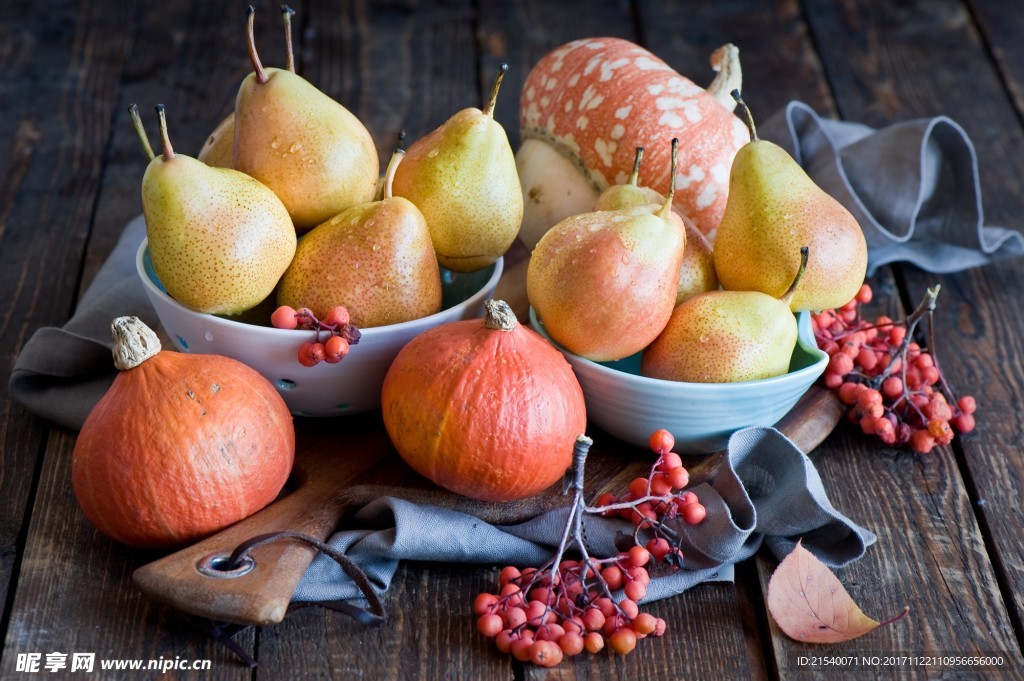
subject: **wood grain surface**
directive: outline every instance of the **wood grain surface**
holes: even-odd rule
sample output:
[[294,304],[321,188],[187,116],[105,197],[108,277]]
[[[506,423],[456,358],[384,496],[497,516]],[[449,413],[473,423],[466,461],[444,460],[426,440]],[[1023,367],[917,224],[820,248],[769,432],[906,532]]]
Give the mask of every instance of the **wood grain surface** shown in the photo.
[[[739,566],[736,584],[706,585],[648,608],[670,624],[664,640],[643,641],[630,656],[581,656],[548,671],[513,661],[476,633],[468,603],[497,580],[497,567],[403,563],[387,596],[388,626],[369,630],[333,612],[307,608],[274,625],[242,630],[233,639],[260,664],[252,671],[229,651],[197,631],[191,619],[145,595],[132,582],[132,572],[162,556],[118,547],[90,527],[69,490],[74,435],[30,415],[0,387],[0,592],[2,599],[0,678],[22,678],[15,665],[24,653],[94,652],[98,658],[209,659],[213,669],[178,678],[494,679],[833,678],[833,672],[801,666],[800,654],[895,653],[910,655],[995,652],[1009,661],[1004,670],[861,669],[842,678],[1024,678],[1024,437],[1020,400],[1024,390],[1024,263],[1017,260],[941,276],[897,264],[870,277],[876,296],[871,310],[897,313],[915,304],[928,286],[943,285],[934,319],[941,364],[953,388],[979,398],[978,431],[924,457],[884,446],[842,422],[811,456],[836,507],[880,537],[862,559],[837,574],[868,615],[883,619],[909,604],[909,617],[849,645],[819,648],[793,642],[778,631],[766,613],[763,594],[775,563],[764,555]],[[744,66],[744,96],[757,116],[765,117],[797,98],[823,114],[878,126],[941,113],[961,124],[977,147],[986,223],[1024,228],[1024,15],[1018,3],[989,0],[783,0],[762,4],[746,0],[542,2],[538,0],[337,2],[294,2],[298,70],[365,121],[384,157],[401,129],[416,139],[462,107],[481,105],[499,62],[511,64],[495,114],[517,146],[518,89],[531,65],[548,50],[570,39],[610,34],[638,41],[702,85],[711,81],[707,55],[725,41],[739,45]],[[249,69],[244,46],[244,4],[208,2],[12,0],[0,5],[0,365],[8,372],[34,330],[65,322],[129,219],[140,212],[139,184],[147,162],[125,112],[136,101],[154,131],[153,105],[165,103],[175,149],[195,151],[232,106],[237,86]],[[257,42],[265,64],[284,64],[278,3],[257,2]],[[527,307],[521,284],[528,253],[519,245],[509,252],[501,292],[521,316]],[[639,452],[615,443],[607,448],[627,462]]]

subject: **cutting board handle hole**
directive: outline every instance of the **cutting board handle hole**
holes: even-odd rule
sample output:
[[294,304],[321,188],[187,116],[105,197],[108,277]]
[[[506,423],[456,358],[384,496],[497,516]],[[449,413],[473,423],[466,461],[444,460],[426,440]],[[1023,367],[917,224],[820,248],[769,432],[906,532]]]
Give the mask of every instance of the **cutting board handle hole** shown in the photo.
[[251,556],[245,555],[238,560],[236,566],[231,567],[231,555],[223,553],[215,553],[202,558],[196,565],[196,570],[204,576],[221,579],[233,579],[249,573],[255,568],[256,562]]

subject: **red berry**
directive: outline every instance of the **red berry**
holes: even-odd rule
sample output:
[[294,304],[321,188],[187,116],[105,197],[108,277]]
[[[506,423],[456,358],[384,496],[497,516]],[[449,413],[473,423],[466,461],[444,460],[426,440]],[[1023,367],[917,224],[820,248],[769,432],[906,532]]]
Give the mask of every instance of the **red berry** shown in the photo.
[[882,382],[881,391],[884,397],[891,399],[895,399],[902,395],[904,387],[902,379],[897,376],[889,376]]
[[331,308],[321,322],[327,326],[336,328],[350,323],[350,314],[346,307],[340,305]]
[[555,642],[548,640],[537,640],[532,643],[529,649],[531,662],[542,667],[551,667],[555,666],[561,662],[563,658],[563,654],[561,649]]
[[622,587],[624,581],[624,577],[621,568],[612,564],[601,571],[601,576],[607,584],[609,588],[613,591]]
[[666,555],[670,552],[671,548],[667,540],[662,537],[657,537],[649,540],[646,545],[647,550],[656,561],[660,561],[664,559]]
[[911,448],[920,453],[925,454],[929,453],[935,446],[935,440],[927,430],[918,430],[913,432],[910,438],[910,444]]
[[505,628],[505,624],[501,616],[494,614],[484,614],[479,617],[477,621],[477,628],[480,633],[487,637],[492,638],[496,636]]
[[690,525],[696,525],[703,521],[707,514],[706,509],[701,503],[684,504],[680,512],[685,522]]
[[566,632],[559,641],[559,646],[562,650],[565,656],[573,656],[581,653],[584,649],[584,638],[580,633],[570,632]]
[[671,451],[675,444],[674,437],[667,429],[659,429],[650,435],[649,443],[651,450],[660,455],[663,455]]
[[647,591],[647,585],[640,581],[631,581],[624,586],[624,595],[631,600],[636,601],[643,599]]
[[473,606],[473,610],[475,614],[480,615],[494,612],[498,602],[498,598],[496,595],[488,593],[481,593],[475,598]]
[[672,486],[669,482],[664,472],[658,471],[650,477],[650,487],[652,495],[661,496],[669,494],[672,490]]
[[965,414],[974,414],[977,407],[975,398],[971,396],[963,396],[958,400],[957,404],[960,410]]
[[586,635],[584,641],[584,645],[587,651],[592,654],[595,654],[601,651],[605,645],[605,640],[601,633],[593,631]]
[[636,633],[630,628],[621,628],[610,635],[608,639],[608,646],[616,653],[622,655],[626,655],[634,650],[637,642]]
[[657,467],[657,468],[663,472],[667,472],[672,469],[683,465],[682,459],[678,453],[670,451],[661,455],[661,459]]
[[650,558],[650,553],[642,546],[632,546],[628,553],[629,557],[629,562],[634,566],[641,567],[647,564]]
[[330,363],[336,363],[341,361],[347,354],[349,350],[349,343],[343,337],[332,335],[324,344],[324,360]]
[[862,285],[855,298],[856,301],[863,304],[867,304],[871,302],[873,295],[871,287],[866,283]]
[[300,345],[298,352],[298,361],[304,366],[311,367],[317,364],[324,359],[325,353],[324,344],[313,341],[308,341]]
[[588,631],[600,631],[605,624],[606,618],[599,607],[589,607],[584,611],[583,618],[584,625]]
[[689,481],[689,475],[687,470],[681,466],[677,466],[670,469],[665,473],[671,489],[676,490],[685,488]]
[[831,373],[841,376],[844,376],[853,371],[854,365],[853,359],[847,354],[841,352],[833,355],[830,360],[827,369]]
[[635,618],[639,612],[639,608],[637,604],[633,599],[625,598],[618,603],[619,609],[631,620]]
[[844,404],[851,405],[855,404],[860,391],[864,389],[863,384],[847,381],[839,385],[838,393],[838,397]]
[[294,329],[298,327],[298,322],[295,309],[289,306],[282,305],[276,309],[272,314],[270,320],[273,327],[281,329]]
[[971,414],[965,412],[953,418],[950,423],[957,432],[964,434],[971,432],[975,427],[975,417]]
[[653,633],[657,627],[657,618],[648,613],[640,613],[634,621],[633,623],[633,627],[637,634],[648,635]]
[[503,587],[511,581],[519,578],[521,573],[520,573],[519,569],[513,566],[506,566],[499,572],[499,586]]

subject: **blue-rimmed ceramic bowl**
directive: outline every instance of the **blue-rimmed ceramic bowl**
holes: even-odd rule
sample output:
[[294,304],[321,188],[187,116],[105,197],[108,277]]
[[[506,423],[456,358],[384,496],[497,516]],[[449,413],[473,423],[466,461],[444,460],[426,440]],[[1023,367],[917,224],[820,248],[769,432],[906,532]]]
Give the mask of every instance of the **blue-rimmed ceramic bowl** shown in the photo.
[[232,357],[257,370],[277,388],[293,414],[303,416],[338,416],[366,411],[379,407],[383,379],[393,359],[406,343],[421,332],[447,322],[482,316],[484,303],[493,295],[503,269],[503,259],[480,271],[466,274],[442,270],[443,303],[441,312],[420,319],[393,325],[364,329],[359,343],[352,346],[347,356],[337,364],[322,362],[312,367],[304,367],[296,360],[300,343],[313,337],[313,331],[284,330],[192,311],[169,297],[154,271],[148,249],[148,241],[144,240],[137,253],[135,266],[166,333],[180,351]]
[[584,392],[588,421],[620,439],[638,446],[647,447],[650,434],[662,427],[672,432],[676,440],[676,450],[687,453],[708,453],[724,449],[731,434],[746,426],[772,426],[783,417],[824,371],[829,357],[816,346],[809,313],[798,313],[798,342],[792,357],[789,372],[783,375],[762,380],[732,383],[700,383],[678,382],[640,376],[640,353],[614,362],[597,363],[574,354],[555,343],[547,334],[542,321],[531,307],[530,325],[560,350],[572,366]]

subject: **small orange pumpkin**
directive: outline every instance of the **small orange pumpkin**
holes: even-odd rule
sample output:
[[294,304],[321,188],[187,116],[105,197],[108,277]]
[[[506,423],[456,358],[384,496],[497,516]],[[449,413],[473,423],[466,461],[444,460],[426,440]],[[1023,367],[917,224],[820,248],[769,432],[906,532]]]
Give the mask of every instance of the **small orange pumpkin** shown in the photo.
[[101,532],[122,543],[141,548],[167,548],[192,542],[249,516],[274,500],[286,481],[294,461],[295,435],[291,414],[280,395],[264,377],[246,365],[226,357],[161,351],[159,338],[136,317],[122,317],[113,321],[114,361],[120,371],[111,386],[89,414],[78,437],[72,459],[72,487],[84,514]]
[[387,432],[400,455],[416,471],[446,489],[474,499],[495,502],[515,500],[538,494],[559,480],[571,464],[574,441],[586,428],[584,396],[571,367],[560,353],[536,333],[520,325],[510,307],[502,301],[488,301],[485,318],[453,322],[430,329],[409,342],[394,359],[382,387],[382,413]]

